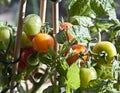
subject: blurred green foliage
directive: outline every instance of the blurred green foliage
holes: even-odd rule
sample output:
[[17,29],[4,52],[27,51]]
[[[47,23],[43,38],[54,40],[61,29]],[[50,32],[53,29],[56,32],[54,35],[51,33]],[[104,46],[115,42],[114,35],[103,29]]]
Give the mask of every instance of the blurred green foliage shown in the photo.
[[1,5],[2,4],[9,3],[12,1],[10,0],[0,0]]

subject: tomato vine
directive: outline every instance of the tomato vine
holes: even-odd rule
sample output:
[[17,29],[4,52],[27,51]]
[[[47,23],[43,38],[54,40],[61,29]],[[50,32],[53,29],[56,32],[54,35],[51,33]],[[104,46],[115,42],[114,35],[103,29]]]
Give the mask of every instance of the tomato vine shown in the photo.
[[[95,0],[66,0],[66,9],[68,12],[68,18],[63,20],[65,21],[59,25],[60,31],[54,35],[53,29],[49,23],[50,22],[42,23],[39,15],[35,14],[30,14],[24,18],[23,31],[21,45],[20,57],[13,63],[14,53],[14,46],[16,35],[16,27],[11,26],[7,23],[0,22],[0,57],[0,87],[1,93],[8,92],[14,88],[17,88],[18,93],[35,93],[41,90],[42,86],[49,81],[50,85],[46,88],[42,89],[42,93],[81,93],[85,92],[102,93],[115,93],[120,92],[120,32],[120,23],[116,15],[114,1],[112,0],[99,0],[101,1]],[[18,74],[14,75],[12,73],[12,66],[18,62]],[[54,40],[59,46],[59,50],[57,51],[54,50]],[[14,81],[18,83],[12,87],[10,86],[11,80],[16,80]],[[41,34],[45,36],[40,37],[36,37]],[[22,86],[23,82],[24,80],[25,88]],[[29,87],[29,81],[32,86],[32,88]],[[50,0],[55,2],[61,0]],[[9,33],[5,34],[7,30]],[[8,34],[10,36],[4,36]],[[6,43],[6,37],[8,41]]]

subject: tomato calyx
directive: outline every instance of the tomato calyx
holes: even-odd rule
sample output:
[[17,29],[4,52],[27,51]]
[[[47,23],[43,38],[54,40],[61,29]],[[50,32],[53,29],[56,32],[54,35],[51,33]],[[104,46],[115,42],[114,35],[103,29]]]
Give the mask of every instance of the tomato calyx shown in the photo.
[[101,51],[98,55],[97,53],[96,59],[98,60],[103,59],[106,65],[107,63],[107,53],[105,51]]

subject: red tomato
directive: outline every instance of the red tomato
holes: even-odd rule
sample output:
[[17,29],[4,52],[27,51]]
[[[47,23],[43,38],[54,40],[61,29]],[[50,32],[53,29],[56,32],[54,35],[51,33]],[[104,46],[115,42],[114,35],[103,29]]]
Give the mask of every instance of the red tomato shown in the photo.
[[22,51],[21,54],[21,58],[18,65],[19,69],[24,70],[27,66],[28,65],[27,58],[31,53],[35,52],[36,51],[32,48],[34,47],[29,47],[31,48],[28,48]]
[[[79,57],[78,57],[80,52],[83,53],[85,53],[87,50],[85,46],[78,44],[74,44],[76,45],[72,45],[70,48],[70,49],[67,50],[65,54],[67,54],[71,51],[69,50],[72,49],[74,51],[72,55],[67,58],[66,60],[69,65],[73,64]],[[84,61],[85,60],[88,60],[88,56],[83,56]]]

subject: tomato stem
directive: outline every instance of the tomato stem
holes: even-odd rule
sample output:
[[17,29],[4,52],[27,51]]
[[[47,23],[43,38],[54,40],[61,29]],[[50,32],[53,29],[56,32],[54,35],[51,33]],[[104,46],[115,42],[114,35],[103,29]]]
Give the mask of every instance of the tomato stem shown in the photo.
[[98,27],[96,23],[95,26],[98,32],[98,42],[101,42],[101,32]]

